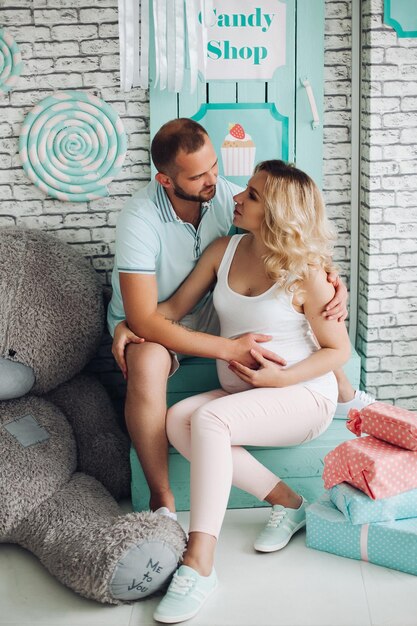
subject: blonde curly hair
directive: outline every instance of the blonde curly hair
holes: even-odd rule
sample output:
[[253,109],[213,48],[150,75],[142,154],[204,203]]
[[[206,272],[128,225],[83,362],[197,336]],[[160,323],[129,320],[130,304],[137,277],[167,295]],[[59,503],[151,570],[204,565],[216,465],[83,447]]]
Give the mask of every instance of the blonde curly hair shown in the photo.
[[261,229],[261,236],[268,252],[264,257],[267,275],[282,287],[288,290],[295,290],[299,282],[306,278],[311,267],[320,267],[327,273],[336,269],[332,262],[333,247],[336,237],[335,229],[327,218],[323,198],[316,184],[307,174],[292,165],[280,160],[267,160],[259,163],[255,168],[254,174],[265,171],[267,175],[263,193],[265,209],[265,214]]

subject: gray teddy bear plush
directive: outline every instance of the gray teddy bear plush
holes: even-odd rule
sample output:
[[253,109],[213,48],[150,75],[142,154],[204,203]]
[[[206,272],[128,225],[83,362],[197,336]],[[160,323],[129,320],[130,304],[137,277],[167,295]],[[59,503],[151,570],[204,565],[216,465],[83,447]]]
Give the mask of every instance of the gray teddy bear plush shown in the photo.
[[127,495],[129,486],[128,440],[119,428],[113,408],[105,390],[96,379],[79,373],[95,353],[101,340],[104,322],[102,288],[97,275],[85,259],[68,245],[42,232],[12,228],[0,231],[0,542],[17,543],[34,553],[49,571],[63,583],[82,595],[100,602],[116,604],[145,597],[165,585],[177,565],[185,545],[185,534],[177,523],[167,517],[148,512],[123,514],[115,499]]

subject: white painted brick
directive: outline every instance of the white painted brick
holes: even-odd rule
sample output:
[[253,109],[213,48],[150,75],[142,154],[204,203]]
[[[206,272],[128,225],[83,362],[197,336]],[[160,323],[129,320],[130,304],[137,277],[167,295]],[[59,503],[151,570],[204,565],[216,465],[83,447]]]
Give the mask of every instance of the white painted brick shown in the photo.
[[[42,75],[54,71],[54,64],[53,59],[41,59],[31,59],[25,61],[21,75],[23,77],[35,75]],[[27,86],[26,79],[21,86],[22,88]]]
[[325,13],[327,19],[332,18],[349,18],[349,2],[344,2],[332,1],[331,3],[327,2],[325,6]]
[[84,74],[83,78],[84,86],[87,86],[99,88],[107,86],[119,86],[120,82],[118,74],[110,72],[92,72]]
[[397,229],[396,236],[405,238],[408,237],[413,236],[417,239],[417,223],[401,224],[401,223],[397,225]]
[[113,22],[115,23],[111,23],[99,24],[99,37],[102,38],[118,38],[119,35],[118,30],[118,22]]
[[[398,191],[396,195],[397,197],[397,205],[404,207],[408,210],[410,209],[413,210],[416,206],[417,197],[416,196],[416,191],[415,189],[412,191]],[[410,222],[414,222],[415,220],[411,218]],[[414,212],[411,214],[414,215]]]
[[[417,157],[417,145],[409,144],[411,145],[403,145],[403,143],[400,145],[396,145],[384,146],[383,151],[383,160],[389,160],[391,159],[396,161],[413,159],[413,158]],[[403,132],[400,136],[403,137]]]
[[410,95],[417,95],[417,83],[412,81],[408,82],[404,81],[386,81],[383,85],[383,92],[385,96],[396,96],[401,93],[402,97]]
[[120,64],[120,60],[119,55],[103,55],[101,59],[100,60],[100,70],[106,71],[111,70],[115,70],[119,71]]
[[369,173],[371,176],[380,175],[398,174],[400,171],[400,166],[397,162],[387,161],[376,161],[374,162],[370,162],[369,167]]
[[[81,54],[88,55],[113,55],[119,53],[119,44],[118,40],[106,39],[91,39],[93,40],[81,41],[80,48]],[[120,98],[120,91],[119,96]]]
[[[61,89],[76,89],[82,87],[83,79],[81,74],[71,73],[52,73],[54,74],[42,75],[34,75],[25,79],[25,84],[29,89],[38,90],[44,90],[43,88],[54,91]],[[47,93],[43,94],[43,91],[37,95],[40,95],[39,100],[51,94]]]
[[388,113],[383,116],[383,123],[385,127],[398,127],[402,129],[406,127],[415,127],[416,123],[416,114],[413,112],[398,112],[394,113]]
[[[398,260],[398,265],[401,267],[407,267],[405,268],[412,267],[417,267],[417,252],[413,252],[415,253],[408,253],[400,254]],[[415,282],[417,282],[417,273],[416,271]]]
[[51,216],[41,215],[36,216],[30,215],[17,216],[16,223],[19,227],[38,229],[45,230],[53,230],[62,228],[63,221],[62,216],[58,215]]
[[0,169],[7,169],[11,168],[12,164],[12,159],[10,155],[8,154],[3,154],[0,154]]
[[[380,274],[380,278],[382,282],[410,283],[416,280],[416,271],[414,267],[409,268],[397,268],[393,269],[381,270]],[[398,322],[400,319],[398,317]]]
[[416,299],[410,298],[397,298],[395,299],[390,299],[381,301],[381,312],[403,313],[412,312],[414,313],[417,309],[417,303]]
[[331,19],[325,20],[325,30],[324,28],[325,35],[329,34],[334,35],[336,34],[345,35],[350,32],[351,26],[351,22],[349,17],[344,19]]
[[395,144],[399,143],[400,139],[400,129],[383,129],[381,130],[373,130],[370,134],[370,140],[373,145],[382,145]]
[[50,27],[32,26],[27,25],[27,26],[20,25],[18,26],[8,26],[7,30],[12,34],[19,46],[23,43],[28,42],[26,43],[34,42],[36,38],[37,41],[45,40],[49,40],[50,36]]
[[397,267],[398,263],[398,255],[378,255],[375,254],[371,255],[366,255],[365,264],[365,268],[372,270],[391,269]]
[[416,177],[413,175],[406,175],[404,174],[400,176],[386,176],[382,178],[382,185],[384,189],[393,189],[416,190]]
[[339,144],[339,142],[344,142],[348,141],[349,137],[349,129],[340,127],[341,128],[323,128],[323,134],[325,143],[334,143]]
[[80,17],[80,21],[86,24],[91,23],[95,24],[98,23],[104,23],[109,22],[118,23],[118,13],[116,8],[104,8],[99,11],[95,8],[91,9],[89,8],[87,9],[81,9],[79,13]]
[[91,39],[96,39],[98,36],[98,29],[97,25],[88,24],[90,25],[77,24],[76,31],[66,25],[56,26],[52,26],[51,31],[51,39],[54,41],[76,40],[81,41]]
[[55,70],[58,72],[88,72],[100,70],[99,69],[100,62],[98,57],[87,57],[84,56],[80,57],[63,57],[56,59],[55,64]]
[[394,382],[394,377],[392,372],[369,372],[367,375],[367,384],[375,387],[379,387],[381,385],[386,385]]
[[398,252],[398,251],[405,252],[411,252],[416,250],[416,243],[415,239],[392,239],[390,240],[385,240],[381,242],[381,252],[387,254],[385,253]]
[[10,186],[8,185],[1,185],[0,183],[0,199],[3,200],[9,199],[12,198],[12,190]]
[[417,161],[415,160],[410,160],[406,161],[401,161],[399,164],[399,170],[400,174],[417,174]]
[[70,243],[79,243],[77,242],[85,243],[91,240],[91,232],[87,229],[75,229],[64,228],[54,231],[54,236],[65,242]]
[[375,357],[371,358],[371,357],[364,360],[363,359],[362,366],[365,372],[374,372],[379,371],[381,367],[380,360],[380,359]]
[[35,57],[52,58],[56,58],[62,56],[77,56],[80,51],[80,47],[78,41],[68,41],[64,42],[34,42],[34,53]]
[[11,25],[16,25],[16,23],[22,26],[32,24],[32,14],[31,10],[17,9],[3,10],[2,8],[1,15],[1,19],[3,27]]
[[35,24],[45,25],[46,24],[52,25],[65,24],[78,24],[78,14],[76,10],[71,8],[55,9],[38,9],[34,8],[34,18]]
[[94,212],[95,213],[74,214],[70,213],[70,214],[65,215],[63,223],[65,227],[76,228],[90,228],[102,226],[106,224],[106,214]]
[[398,65],[402,66],[408,64],[417,63],[417,49],[411,48],[407,44],[407,47],[402,48],[398,46],[391,48],[386,49],[386,63],[389,64]]
[[380,328],[379,330],[380,338],[383,340],[391,340],[393,341],[408,340],[410,336],[416,336],[417,330],[417,326],[412,326],[408,325],[406,326],[396,326],[388,328]]
[[34,200],[43,199],[44,195],[38,188],[31,184],[23,185],[14,185],[13,190],[13,197],[17,200]]

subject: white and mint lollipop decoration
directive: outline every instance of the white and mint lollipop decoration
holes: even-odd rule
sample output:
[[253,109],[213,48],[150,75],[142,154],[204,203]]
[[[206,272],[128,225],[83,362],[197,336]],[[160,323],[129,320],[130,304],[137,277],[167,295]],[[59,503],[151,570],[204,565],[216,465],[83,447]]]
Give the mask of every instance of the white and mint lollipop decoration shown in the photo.
[[12,89],[16,82],[22,70],[23,64],[19,48],[11,34],[2,28],[0,28],[0,91],[6,92]]
[[123,125],[116,111],[104,101],[87,93],[75,91],[62,91],[54,94],[38,103],[27,115],[22,126],[19,142],[20,156],[23,168],[30,180],[46,194],[63,201],[82,202],[96,199],[108,195],[107,186],[121,169],[126,154],[127,142]]

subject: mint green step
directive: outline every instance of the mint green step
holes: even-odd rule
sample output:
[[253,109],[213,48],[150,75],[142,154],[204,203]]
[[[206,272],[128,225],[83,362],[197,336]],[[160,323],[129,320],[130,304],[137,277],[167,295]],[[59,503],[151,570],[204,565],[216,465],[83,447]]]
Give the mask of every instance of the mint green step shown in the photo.
[[[336,416],[326,432],[316,439],[300,446],[292,447],[247,447],[256,458],[275,473],[309,501],[314,501],[320,496],[324,489],[322,478],[323,462],[324,456],[341,442],[354,437],[346,427],[344,419]],[[208,359],[188,358],[183,361],[179,370],[169,381],[167,399],[169,406],[184,398],[219,386],[214,362]],[[189,510],[189,463],[171,446],[169,454],[169,467],[170,479],[178,510]],[[132,504],[135,511],[147,510],[149,503],[149,491],[135,451],[132,446],[131,451],[132,489]],[[255,498],[237,488],[232,487],[228,508],[248,508],[266,506]],[[354,388],[358,388],[360,379],[360,357],[353,349],[351,358],[344,368],[348,377]]]

